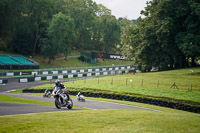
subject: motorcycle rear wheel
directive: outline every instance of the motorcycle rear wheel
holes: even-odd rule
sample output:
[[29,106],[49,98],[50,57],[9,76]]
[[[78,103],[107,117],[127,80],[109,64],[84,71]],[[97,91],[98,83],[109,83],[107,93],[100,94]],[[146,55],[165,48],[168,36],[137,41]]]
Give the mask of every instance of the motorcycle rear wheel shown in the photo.
[[48,98],[51,98],[51,95],[49,93]]
[[85,102],[85,99],[81,99],[82,102]]
[[72,99],[69,99],[68,102],[70,102],[68,106],[67,107],[68,109],[72,109],[73,105],[73,103]]

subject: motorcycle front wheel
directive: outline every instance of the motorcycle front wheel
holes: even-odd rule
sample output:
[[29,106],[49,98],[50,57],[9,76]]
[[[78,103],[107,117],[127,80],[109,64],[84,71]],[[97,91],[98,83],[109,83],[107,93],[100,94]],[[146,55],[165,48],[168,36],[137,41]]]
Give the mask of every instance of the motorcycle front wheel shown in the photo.
[[82,102],[85,102],[85,99],[81,99]]
[[56,98],[55,101],[55,106],[59,109],[61,109],[61,104],[58,98]]

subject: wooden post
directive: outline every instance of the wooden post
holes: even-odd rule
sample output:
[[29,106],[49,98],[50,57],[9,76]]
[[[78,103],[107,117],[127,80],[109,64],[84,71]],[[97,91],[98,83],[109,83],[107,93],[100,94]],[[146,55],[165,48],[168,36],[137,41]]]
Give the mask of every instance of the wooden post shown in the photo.
[[192,82],[190,85],[190,88],[188,88],[188,91],[192,91]]
[[143,88],[143,78],[142,81],[141,85]]
[[112,77],[111,84],[112,86],[113,83],[113,79]]
[[157,89],[159,86],[159,79],[157,83]]

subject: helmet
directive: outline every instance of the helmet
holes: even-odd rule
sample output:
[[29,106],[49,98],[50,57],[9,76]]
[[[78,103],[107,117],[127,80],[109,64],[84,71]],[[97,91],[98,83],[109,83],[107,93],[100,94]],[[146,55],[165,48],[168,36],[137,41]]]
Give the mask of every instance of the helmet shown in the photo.
[[59,84],[61,84],[59,80],[56,80],[55,84],[57,87],[61,85]]

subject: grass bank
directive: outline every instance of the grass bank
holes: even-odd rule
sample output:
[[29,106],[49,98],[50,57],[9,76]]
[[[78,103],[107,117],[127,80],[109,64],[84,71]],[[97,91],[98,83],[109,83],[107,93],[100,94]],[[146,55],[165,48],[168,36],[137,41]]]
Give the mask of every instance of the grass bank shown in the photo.
[[[114,102],[118,103],[155,109],[161,111],[137,110],[92,110],[76,111],[72,111],[49,113],[42,113],[23,115],[10,116],[6,116],[0,117],[0,132],[6,132],[4,133],[15,132],[42,132],[44,133],[59,132],[63,133],[68,132],[76,133],[74,132],[89,133],[93,132],[100,133],[104,132],[109,133],[135,132],[146,133],[158,133],[162,132],[167,133],[198,133],[200,129],[200,114],[193,113],[171,109],[162,107],[144,104],[124,101],[103,99],[101,98],[90,98],[86,97],[86,102],[88,98],[89,99],[105,101]],[[19,90],[18,93],[22,93]]]
[[[200,68],[193,68],[194,73],[190,74],[190,69],[185,69],[169,71],[158,72],[144,73],[136,73],[136,75],[129,74],[113,76],[108,76],[100,78],[89,79],[80,81],[70,82],[66,82],[65,84],[69,89],[69,90],[99,93],[104,93],[117,94],[133,96],[140,97],[148,98],[157,99],[168,101],[176,101],[199,106],[200,104]],[[51,83],[46,85],[39,86],[37,87],[33,87],[33,89],[41,89],[52,88],[53,86]],[[178,88],[171,87],[175,81]],[[189,89],[192,83],[192,90],[188,92],[188,87]]]
[[29,104],[42,105],[54,106],[54,103],[47,102],[34,100],[29,99],[19,98],[8,96],[0,95],[0,102],[3,102],[16,103]]
[[[16,103],[27,104],[43,105],[54,106],[56,105],[52,102],[48,102],[35,100],[34,100],[22,98],[19,98],[10,96],[0,95],[0,102]],[[86,109],[86,108],[75,106],[72,107],[77,108]],[[18,92],[17,90],[17,93],[20,93],[20,89]],[[15,93],[16,93],[16,92],[12,92]],[[41,95],[40,93],[39,95]]]
[[158,133],[162,132],[169,133],[173,132],[176,133],[198,133],[200,129],[200,115],[196,114],[178,111],[178,112],[171,111],[167,112],[148,111],[142,110],[87,110],[85,111],[73,111],[49,113],[41,113],[29,115],[21,115],[0,117],[0,132],[27,132],[31,133],[38,132],[48,133],[55,132],[59,132],[63,133],[68,132],[76,133],[74,132],[89,133],[93,132],[100,133],[104,132],[109,133],[135,132],[146,133],[151,132]]

